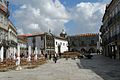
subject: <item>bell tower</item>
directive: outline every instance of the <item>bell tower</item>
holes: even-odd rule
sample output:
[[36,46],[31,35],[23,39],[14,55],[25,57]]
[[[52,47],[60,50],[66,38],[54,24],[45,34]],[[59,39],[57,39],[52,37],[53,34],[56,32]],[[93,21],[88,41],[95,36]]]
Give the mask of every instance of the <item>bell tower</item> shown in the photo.
[[60,37],[66,38],[67,34],[63,28],[61,34],[60,32]]

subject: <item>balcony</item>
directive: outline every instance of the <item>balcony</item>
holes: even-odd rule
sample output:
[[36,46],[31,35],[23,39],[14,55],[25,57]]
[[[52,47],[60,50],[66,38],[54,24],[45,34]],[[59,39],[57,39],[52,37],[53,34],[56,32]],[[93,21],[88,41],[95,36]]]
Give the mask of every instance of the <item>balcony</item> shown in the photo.
[[115,24],[115,20],[116,20],[115,16],[111,18],[110,19],[108,22],[108,27],[113,26],[111,25]]
[[114,42],[119,39],[120,34],[116,35],[112,36],[114,37],[109,37],[108,41],[109,43]]
[[111,26],[116,23],[116,21],[120,20],[120,10],[114,17],[110,18],[110,20],[108,22],[108,26]]
[[9,46],[9,42],[7,40],[3,39],[0,41],[0,46],[4,46],[8,47]]
[[16,47],[17,45],[17,43],[15,41],[11,40],[8,41],[9,46]]

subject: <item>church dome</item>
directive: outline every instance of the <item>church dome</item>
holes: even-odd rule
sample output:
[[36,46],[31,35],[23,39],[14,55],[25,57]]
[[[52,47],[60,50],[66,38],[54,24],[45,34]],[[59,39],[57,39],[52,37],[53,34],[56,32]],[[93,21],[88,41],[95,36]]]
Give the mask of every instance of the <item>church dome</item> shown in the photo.
[[61,33],[60,32],[60,37],[64,37],[65,38],[67,34],[64,29],[63,29]]

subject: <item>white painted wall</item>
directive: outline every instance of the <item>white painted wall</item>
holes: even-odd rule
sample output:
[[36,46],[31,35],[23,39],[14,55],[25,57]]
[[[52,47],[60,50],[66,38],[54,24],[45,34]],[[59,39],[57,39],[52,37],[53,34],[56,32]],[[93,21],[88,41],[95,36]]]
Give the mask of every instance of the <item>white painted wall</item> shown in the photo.
[[0,62],[3,62],[4,56],[3,58],[4,54],[4,47],[2,46],[0,50]]
[[64,51],[68,51],[68,46],[67,48],[68,44],[68,41],[66,40],[59,39],[55,38],[55,52],[58,53],[58,45],[61,45],[61,49],[60,52],[63,53]]

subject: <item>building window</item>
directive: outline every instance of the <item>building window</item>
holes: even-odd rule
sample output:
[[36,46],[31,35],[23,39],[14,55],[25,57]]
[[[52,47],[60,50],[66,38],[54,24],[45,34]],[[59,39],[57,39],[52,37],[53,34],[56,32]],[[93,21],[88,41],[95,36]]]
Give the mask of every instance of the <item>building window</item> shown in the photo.
[[94,44],[94,40],[91,40],[91,44]]
[[56,44],[57,46],[57,41]]
[[84,45],[84,41],[81,41],[81,45]]
[[66,45],[67,46],[68,46],[67,42]]
[[60,42],[60,45],[62,45],[62,42]]
[[63,46],[65,46],[65,43],[63,43]]
[[43,37],[41,35],[41,40],[43,40]]

